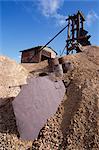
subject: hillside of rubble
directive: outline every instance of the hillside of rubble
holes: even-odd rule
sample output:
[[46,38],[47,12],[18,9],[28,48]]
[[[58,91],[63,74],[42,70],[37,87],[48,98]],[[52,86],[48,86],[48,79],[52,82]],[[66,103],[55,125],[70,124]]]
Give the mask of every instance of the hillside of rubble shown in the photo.
[[48,70],[49,70],[47,61],[42,62],[37,64],[18,64],[14,61],[9,58],[0,55],[0,150],[25,150],[29,149],[38,150],[81,150],[98,150],[99,148],[99,107],[99,47],[95,46],[84,46],[82,52],[76,54],[72,54],[65,57],[66,60],[72,63],[73,69],[68,71],[67,73],[64,73],[62,80],[65,86],[66,91],[64,97],[61,102],[55,114],[50,118],[46,122],[46,123],[39,133],[38,138],[32,141],[25,141],[21,140],[16,124],[16,120],[12,106],[12,102],[14,99],[21,91],[20,86],[27,84],[27,78],[37,77],[42,72],[48,75],[50,74]]
[[98,150],[99,148],[99,95],[99,47],[91,46],[87,46],[89,47],[83,47],[84,52],[73,55],[66,56],[66,60],[72,61],[74,68],[72,72],[68,71],[65,75],[64,73],[64,79],[63,79],[66,84],[66,93],[63,100],[58,108],[56,113],[53,117],[48,119],[46,124],[40,132],[38,138],[33,142],[32,149],[35,150],[51,150],[49,149],[62,150]]

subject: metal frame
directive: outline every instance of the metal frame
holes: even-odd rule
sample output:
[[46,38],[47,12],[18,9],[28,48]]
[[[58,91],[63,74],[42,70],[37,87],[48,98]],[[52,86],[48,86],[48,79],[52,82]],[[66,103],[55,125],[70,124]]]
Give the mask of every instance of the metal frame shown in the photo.
[[[83,15],[79,10],[77,13],[78,14],[71,15],[73,16],[67,16],[69,17],[65,20],[68,21],[67,37],[66,44],[67,54],[74,49],[76,49],[75,46],[76,44],[77,46],[77,43],[81,44],[82,46],[85,45],[83,46],[88,45],[90,45],[90,42],[88,40],[91,36],[86,34],[89,33],[85,30],[84,29],[84,23],[85,19]],[[78,53],[78,48],[77,51]]]

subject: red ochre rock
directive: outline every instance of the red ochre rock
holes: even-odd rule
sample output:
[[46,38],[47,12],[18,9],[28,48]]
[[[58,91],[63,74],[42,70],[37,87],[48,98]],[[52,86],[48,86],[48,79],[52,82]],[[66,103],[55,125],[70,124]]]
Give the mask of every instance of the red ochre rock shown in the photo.
[[13,104],[14,111],[16,118],[17,125],[20,135],[21,138],[27,140],[32,140],[38,137],[39,132],[42,128],[46,122],[48,118],[49,118],[53,115],[54,115],[59,105],[63,99],[65,93],[65,89],[64,85],[62,81],[58,81],[56,82],[52,81],[47,77],[40,77],[36,78],[32,78],[28,80],[28,84],[23,86],[20,93],[19,94],[15,99],[12,104]]

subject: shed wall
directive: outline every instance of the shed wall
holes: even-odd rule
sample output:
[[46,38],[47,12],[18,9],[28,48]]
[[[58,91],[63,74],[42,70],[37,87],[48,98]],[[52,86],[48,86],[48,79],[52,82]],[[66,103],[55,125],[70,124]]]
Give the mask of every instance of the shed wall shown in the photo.
[[[39,52],[36,56],[34,53],[34,49],[33,51],[28,51],[24,52],[26,51],[22,52],[21,59],[22,64],[23,63],[34,62],[39,62],[40,54]],[[33,53],[32,54],[32,52],[33,52]]]
[[34,49],[32,50],[33,49],[29,50],[22,51],[21,59],[21,63],[27,63],[32,62],[37,63],[41,61],[46,60],[49,58],[55,58],[56,57],[56,53],[49,48],[46,47],[41,51],[39,53],[39,49],[35,48],[37,49],[32,48]]

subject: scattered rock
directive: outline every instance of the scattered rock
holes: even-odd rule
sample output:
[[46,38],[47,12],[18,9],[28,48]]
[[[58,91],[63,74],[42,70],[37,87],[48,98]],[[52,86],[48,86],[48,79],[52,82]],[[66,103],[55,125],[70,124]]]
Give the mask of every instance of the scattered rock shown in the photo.
[[[99,48],[95,46],[96,50],[93,51],[93,47],[90,46],[87,51],[87,53],[83,51],[83,53],[79,53],[74,55],[70,55],[66,56],[66,60],[67,60],[73,63],[74,68],[71,72],[67,72],[64,76],[63,80],[66,84],[67,90],[67,92],[62,102],[58,108],[56,114],[48,120],[44,127],[43,128],[40,132],[38,138],[34,141],[33,142],[32,149],[35,150],[44,150],[48,149],[49,150],[53,149],[57,150],[61,149],[62,150],[98,150],[99,148],[99,128],[98,123],[99,117],[98,113],[99,109],[99,74],[97,74],[97,70],[99,70],[99,66],[97,65],[97,61],[96,59],[99,54]],[[94,53],[91,56],[90,53]],[[42,144],[42,148],[40,147]],[[92,56],[95,55],[95,57]],[[35,144],[38,143],[37,145]]]
[[9,58],[2,56],[0,56],[0,63],[1,61],[0,66],[0,98],[2,98],[15,97],[20,91],[20,87],[18,86],[25,84],[26,84],[27,76],[28,78],[29,73],[25,68],[18,64],[14,61]]
[[[67,85],[67,92],[65,95],[54,116],[48,119],[46,123],[39,133],[38,137],[33,141],[24,141],[20,140],[19,135],[16,124],[16,120],[13,112],[13,108],[11,102],[15,96],[19,93],[20,89],[19,87],[14,90],[9,89],[9,86],[15,86],[26,83],[26,79],[29,72],[33,72],[33,76],[38,76],[40,73],[48,71],[48,62],[43,62],[39,64],[22,64],[28,69],[20,69],[20,65],[18,65],[13,61],[5,57],[0,56],[0,98],[2,98],[0,102],[0,150],[31,150],[31,146],[33,150],[92,150],[99,150],[99,117],[98,113],[99,109],[99,47],[93,46],[87,46],[89,47],[84,47],[83,52],[77,54],[71,55],[66,56],[66,60],[72,63],[74,68],[72,71],[68,71],[60,80],[68,81],[68,79],[71,83]],[[7,97],[12,97],[11,100],[7,101]],[[57,81],[56,77],[53,74],[55,81]]]

